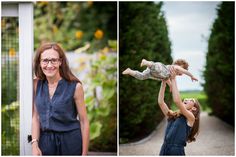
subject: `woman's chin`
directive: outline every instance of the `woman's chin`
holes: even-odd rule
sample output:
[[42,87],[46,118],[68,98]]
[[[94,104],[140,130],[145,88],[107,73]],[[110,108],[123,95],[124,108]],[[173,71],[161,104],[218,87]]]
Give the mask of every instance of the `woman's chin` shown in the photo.
[[56,76],[56,74],[54,73],[44,73],[47,78],[51,78]]

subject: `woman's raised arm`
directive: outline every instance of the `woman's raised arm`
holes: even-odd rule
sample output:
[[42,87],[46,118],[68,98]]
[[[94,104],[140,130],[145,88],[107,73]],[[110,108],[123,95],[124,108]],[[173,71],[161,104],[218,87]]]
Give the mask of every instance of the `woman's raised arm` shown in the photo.
[[167,113],[169,112],[169,109],[164,100],[165,89],[166,87],[166,82],[164,81],[162,81],[161,87],[159,92],[158,99],[158,103],[164,115],[167,117]]
[[174,103],[175,103],[180,110],[180,112],[187,118],[188,122],[190,122],[191,125],[194,122],[195,118],[193,114],[191,113],[193,112],[188,111],[184,105],[182,101],[178,90],[176,81],[175,77],[173,77],[171,78],[172,86],[172,94]]

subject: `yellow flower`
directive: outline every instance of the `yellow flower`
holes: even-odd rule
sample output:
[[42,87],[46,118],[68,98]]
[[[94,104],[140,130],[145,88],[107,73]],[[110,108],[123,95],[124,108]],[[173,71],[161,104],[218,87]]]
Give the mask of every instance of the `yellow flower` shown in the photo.
[[76,31],[75,35],[78,40],[79,38],[79,40],[83,37],[83,33],[80,29],[79,31]]
[[98,39],[102,39],[104,34],[102,30],[99,29],[98,28],[94,34],[95,38]]
[[10,48],[9,51],[9,56],[12,57],[16,55],[15,49],[14,48]]

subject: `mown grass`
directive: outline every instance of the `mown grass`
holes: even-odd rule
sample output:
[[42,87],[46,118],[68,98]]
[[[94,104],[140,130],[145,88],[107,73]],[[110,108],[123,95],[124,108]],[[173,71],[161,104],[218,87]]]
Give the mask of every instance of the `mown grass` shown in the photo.
[[[201,110],[206,112],[211,113],[212,111],[210,107],[208,106],[207,101],[207,96],[204,91],[186,91],[184,92],[180,92],[181,97],[182,99],[187,98],[196,98],[199,102],[201,106]],[[177,110],[177,108],[175,104],[173,102],[171,106],[172,110]]]

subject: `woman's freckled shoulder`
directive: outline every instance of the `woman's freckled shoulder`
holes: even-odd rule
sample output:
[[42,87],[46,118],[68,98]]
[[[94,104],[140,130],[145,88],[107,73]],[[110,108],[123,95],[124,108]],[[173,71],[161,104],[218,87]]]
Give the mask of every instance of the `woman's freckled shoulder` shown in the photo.
[[74,96],[75,99],[79,98],[84,95],[83,88],[82,84],[78,82],[76,85]]

